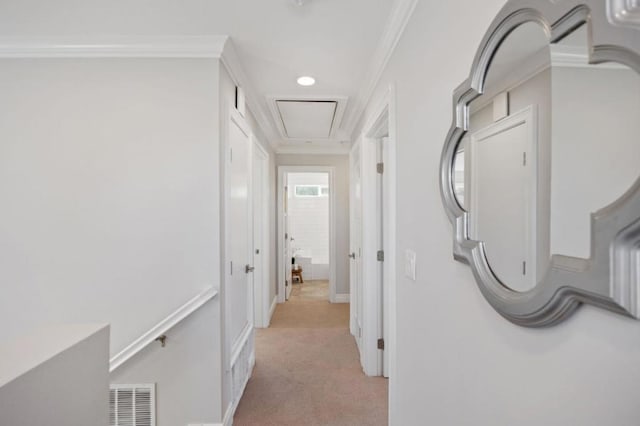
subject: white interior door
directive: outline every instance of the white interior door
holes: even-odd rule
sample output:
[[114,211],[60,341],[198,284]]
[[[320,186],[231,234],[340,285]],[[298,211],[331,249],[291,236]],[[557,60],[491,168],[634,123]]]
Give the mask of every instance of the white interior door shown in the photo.
[[535,287],[535,200],[536,194],[531,183],[532,170],[535,166],[533,143],[535,139],[535,128],[530,108],[477,132],[471,136],[470,144],[471,166],[471,234],[474,239],[485,243],[487,259],[497,277],[510,288],[517,291],[525,291]]
[[[380,337],[386,342],[389,335],[389,323],[387,314],[388,310],[389,292],[388,274],[385,267],[386,255],[389,252],[388,247],[388,231],[385,226],[387,220],[389,200],[387,198],[388,190],[388,179],[384,173],[378,173],[377,189],[378,207],[378,227],[379,231],[378,242],[380,248],[385,254],[385,262],[379,262],[380,307],[379,324],[381,333]],[[387,164],[389,139],[388,137],[383,137],[377,141],[377,155],[378,163]],[[382,362],[382,373],[384,377],[389,377],[389,357],[387,356],[386,347],[381,350]]]
[[231,285],[225,289],[229,310],[227,329],[232,348],[235,347],[244,330],[253,324],[253,294],[249,271],[253,258],[251,251],[252,245],[252,240],[251,230],[252,226],[250,191],[250,175],[251,148],[249,134],[241,126],[242,119],[237,117],[231,120],[229,127],[229,181],[228,212],[230,261]]
[[290,189],[288,185],[288,174],[285,172],[284,179],[284,196],[283,200],[284,204],[283,209],[284,235],[284,269],[285,291],[285,300],[289,300],[292,289],[292,281],[291,277],[292,265],[292,259],[293,255],[292,250],[292,239],[290,227],[289,202],[290,202]]
[[352,331],[359,349],[362,357],[362,320],[363,298],[362,287],[363,283],[362,278],[362,261],[361,257],[362,249],[362,195],[360,157],[359,149],[356,148],[352,154],[350,183],[351,181],[351,200],[350,204],[351,208],[350,241],[350,271],[352,299],[351,309],[352,321]]
[[268,279],[266,273],[267,260],[265,259],[266,253],[265,246],[265,231],[266,227],[265,218],[266,205],[265,192],[265,173],[267,170],[267,156],[259,149],[254,149],[253,153],[252,174],[253,228],[253,241],[252,254],[254,271],[252,275],[253,282],[254,302],[254,325],[257,327],[266,327],[268,322],[269,300]]

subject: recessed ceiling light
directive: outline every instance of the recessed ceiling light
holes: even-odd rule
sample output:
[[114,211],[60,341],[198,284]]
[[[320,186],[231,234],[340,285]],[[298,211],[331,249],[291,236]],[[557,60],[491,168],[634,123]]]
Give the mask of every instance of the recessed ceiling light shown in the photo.
[[297,79],[297,83],[302,86],[311,86],[315,84],[315,80],[313,77],[309,76],[302,76]]

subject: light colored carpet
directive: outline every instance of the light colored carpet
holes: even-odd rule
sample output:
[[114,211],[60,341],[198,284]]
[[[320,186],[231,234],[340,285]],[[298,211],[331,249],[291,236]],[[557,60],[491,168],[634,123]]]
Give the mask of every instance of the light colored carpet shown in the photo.
[[348,328],[349,320],[349,304],[333,304],[328,302],[328,281],[305,281],[305,284],[294,284],[290,298],[286,303],[278,305],[271,321],[271,328]]
[[331,304],[327,301],[304,297],[304,287],[300,287],[296,298],[292,297],[287,303],[277,305],[270,329],[258,329],[256,335],[256,366],[234,417],[234,426],[286,426],[290,425],[371,426],[387,424],[387,379],[366,377],[360,366],[356,344],[348,329],[349,304]]
[[290,301],[329,301],[329,280],[308,280],[303,283],[294,283],[290,297]]

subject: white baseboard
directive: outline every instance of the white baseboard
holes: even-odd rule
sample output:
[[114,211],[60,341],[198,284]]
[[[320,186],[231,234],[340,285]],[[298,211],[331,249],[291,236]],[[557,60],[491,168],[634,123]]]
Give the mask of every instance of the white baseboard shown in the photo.
[[268,328],[270,324],[272,318],[276,308],[277,307],[278,299],[277,294],[273,299],[271,304],[268,317],[266,323],[266,328]]
[[333,303],[350,303],[350,294],[348,293],[342,293],[340,294],[336,294],[334,298]]

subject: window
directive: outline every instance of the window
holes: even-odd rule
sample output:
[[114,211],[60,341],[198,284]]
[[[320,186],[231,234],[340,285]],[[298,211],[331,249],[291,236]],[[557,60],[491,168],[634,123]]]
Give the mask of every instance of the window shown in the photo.
[[320,185],[296,185],[294,191],[295,197],[323,197],[328,196],[329,190],[328,186]]

